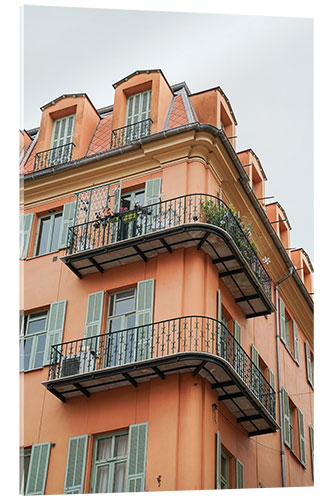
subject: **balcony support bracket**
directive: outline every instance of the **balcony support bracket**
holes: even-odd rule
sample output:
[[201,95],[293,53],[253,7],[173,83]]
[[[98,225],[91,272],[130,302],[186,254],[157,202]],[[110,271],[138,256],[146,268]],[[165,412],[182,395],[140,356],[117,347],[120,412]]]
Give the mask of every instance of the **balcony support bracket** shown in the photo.
[[240,423],[255,420],[261,419],[263,418],[261,414],[260,416],[259,414],[257,415],[251,415],[243,417],[237,418],[237,423]]
[[66,398],[56,390],[54,388],[50,387],[48,387],[48,390],[61,401],[64,403],[66,402]]
[[89,261],[96,267],[99,272],[103,274],[104,273],[104,269],[100,266],[100,264],[96,262],[96,261],[93,257],[89,257]]
[[241,268],[242,269],[237,269],[224,272],[220,273],[219,272],[219,277],[222,278],[226,277],[231,276],[242,273],[245,271]]
[[220,396],[218,396],[218,400],[221,401],[243,397],[245,395],[241,392],[236,392],[238,393],[227,394]]
[[212,389],[222,388],[230,386],[235,385],[235,382],[231,380],[230,381],[220,382],[212,384]]
[[203,367],[205,366],[206,362],[207,361],[204,361],[199,365],[198,366],[195,370],[194,369],[193,376],[199,375],[198,374]]
[[142,251],[137,245],[133,245],[134,250],[136,251],[139,256],[140,254],[140,256],[144,261],[145,262],[149,261],[148,260],[148,259],[144,253]]
[[259,295],[257,294],[253,294],[255,295],[240,297],[235,299],[236,304],[237,303],[251,300],[258,299],[259,297]]
[[163,245],[168,251],[171,255],[172,252],[172,249],[170,245],[166,242],[164,238],[160,238],[160,240]]
[[128,373],[124,373],[121,375],[123,375],[125,379],[129,381],[136,389],[138,385],[138,384],[135,379],[131,377]]
[[165,375],[158,367],[154,366],[155,367],[152,367],[154,372],[163,380],[165,380]]
[[201,250],[200,249],[207,239],[209,235],[209,234],[207,231],[200,241],[197,246],[197,250]]
[[74,387],[75,387],[84,395],[89,398],[90,397],[90,393],[82,386],[80,385],[82,384],[76,383],[72,385],[74,385]]

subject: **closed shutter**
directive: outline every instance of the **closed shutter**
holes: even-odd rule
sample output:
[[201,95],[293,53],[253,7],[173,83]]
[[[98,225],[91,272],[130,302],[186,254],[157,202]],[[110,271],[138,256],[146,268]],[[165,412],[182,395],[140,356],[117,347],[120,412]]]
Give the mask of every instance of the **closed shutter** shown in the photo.
[[86,316],[85,330],[84,334],[85,338],[88,338],[99,335],[101,331],[101,326],[103,309],[104,297],[104,290],[99,292],[93,293],[88,296],[88,300]]
[[244,467],[241,461],[236,457],[235,458],[235,487],[238,488],[244,488]]
[[311,460],[312,472],[312,478],[314,478],[314,430],[312,426],[311,425],[309,426],[310,440]]
[[293,319],[292,323],[293,327],[293,335],[294,353],[294,357],[295,361],[299,364],[299,352],[298,333],[298,328],[296,323]]
[[284,443],[290,447],[291,447],[292,441],[291,443],[290,428],[290,416],[289,397],[287,391],[283,388],[282,388],[283,410],[283,422],[284,428],[283,426],[284,438]]
[[54,122],[53,132],[53,136],[52,140],[51,147],[52,148],[58,147],[68,143],[72,142],[74,129],[75,115],[69,115],[69,116],[59,119]]
[[131,425],[129,428],[129,443],[127,467],[127,471],[126,492],[141,492],[145,491],[145,483],[146,463],[147,447],[148,427],[148,423],[143,423],[141,424]]
[[238,322],[235,320],[232,322],[234,323],[234,327],[233,331],[234,333],[234,337],[237,342],[238,343],[234,342],[234,366],[237,371],[241,376],[242,374],[242,365],[243,365],[242,361],[243,357],[241,347],[241,327]]
[[222,307],[221,296],[221,292],[220,288],[217,292],[217,318],[218,322],[217,327],[217,331],[216,335],[217,337],[216,341],[217,345],[217,355],[222,356],[222,325],[219,323],[222,323]]
[[307,378],[309,383],[313,386],[313,371],[311,355],[310,347],[307,341],[306,340],[305,345],[306,360]]
[[78,494],[83,493],[85,475],[88,435],[87,435],[70,438],[69,443],[67,462],[65,483],[64,492],[66,494]]
[[150,114],[150,101],[151,91],[147,91],[140,93],[136,94],[129,97],[127,103],[127,112],[126,125],[131,125],[140,121],[148,119]]
[[51,349],[52,345],[60,344],[62,342],[63,334],[64,322],[66,310],[67,301],[63,300],[58,302],[52,303],[50,307],[47,334],[46,346],[44,356],[43,364],[46,365],[50,363]]
[[221,480],[221,442],[220,433],[221,432],[217,431],[216,440],[216,489],[222,489]]
[[268,368],[269,382],[270,385],[272,389],[270,389],[269,400],[269,405],[270,411],[273,417],[275,418],[276,413],[275,400],[275,376],[273,372],[270,368]]
[[20,214],[20,258],[25,259],[27,256],[28,249],[30,240],[32,225],[34,215],[35,214],[32,213],[28,214]]
[[64,205],[61,224],[59,242],[59,249],[68,247],[68,228],[74,224],[75,210],[76,206],[76,202],[65,203]]
[[251,343],[251,359],[254,366],[252,366],[252,386],[254,391],[258,394],[259,390],[260,373],[259,370],[259,356],[258,351],[255,346]]
[[136,326],[141,328],[137,328],[136,351],[136,359],[137,361],[151,358],[152,344],[152,327],[145,326],[153,322],[154,289],[154,279],[149,279],[139,282],[138,281],[137,292],[136,317]]
[[298,416],[298,424],[299,438],[300,458],[301,463],[305,466],[306,466],[305,442],[304,425],[304,420],[303,415],[300,409],[297,410]]
[[49,459],[50,450],[51,442],[37,444],[32,446],[32,449],[27,480],[26,493],[27,496],[36,495],[44,495],[47,474]]
[[280,337],[283,342],[286,342],[286,334],[285,315],[285,305],[282,299],[280,297],[279,302],[279,307],[280,327]]

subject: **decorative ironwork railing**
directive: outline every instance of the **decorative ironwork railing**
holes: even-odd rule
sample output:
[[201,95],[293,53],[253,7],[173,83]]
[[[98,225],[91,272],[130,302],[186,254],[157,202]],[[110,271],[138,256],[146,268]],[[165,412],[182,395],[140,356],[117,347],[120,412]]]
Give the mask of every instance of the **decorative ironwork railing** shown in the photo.
[[82,251],[102,247],[120,241],[189,223],[202,222],[208,223],[223,229],[229,234],[260,283],[268,297],[271,298],[271,279],[258,257],[256,252],[246,235],[241,225],[233,214],[231,209],[221,200],[214,196],[203,194],[191,194],[164,201],[131,210],[125,210],[121,212],[103,217],[99,217],[92,221],[70,227],[68,233],[68,243],[67,254],[76,254]]
[[56,380],[65,377],[83,374],[139,361],[144,361],[179,353],[196,352],[215,355],[227,361],[245,384],[275,419],[275,392],[261,372],[226,327],[220,322],[212,318],[201,316],[185,316],[157,322],[122,330],[54,345],[51,348],[51,353],[48,380]]
[[45,168],[57,165],[71,161],[73,147],[76,145],[72,142],[67,144],[36,153],[34,161],[34,171],[45,169]]
[[151,126],[152,120],[150,118],[116,129],[111,131],[111,140],[110,149],[118,148],[128,144],[133,141],[150,135]]

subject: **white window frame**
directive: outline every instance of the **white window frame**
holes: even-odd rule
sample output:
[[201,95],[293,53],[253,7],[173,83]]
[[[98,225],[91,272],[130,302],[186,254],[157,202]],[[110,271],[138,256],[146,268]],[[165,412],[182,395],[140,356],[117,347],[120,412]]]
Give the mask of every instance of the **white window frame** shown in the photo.
[[[38,220],[38,224],[35,243],[34,256],[40,256],[45,255],[49,253],[52,253],[59,250],[59,243],[61,232],[61,220],[60,222],[59,235],[59,239],[57,244],[57,248],[51,252],[51,245],[53,236],[55,220],[56,216],[60,214],[62,218],[63,211],[62,210],[57,212],[41,216]],[[48,218],[49,216],[51,220],[50,225],[47,242],[46,251],[43,253],[38,253],[37,255],[38,244],[40,236],[42,220]]]
[[[109,466],[108,489],[108,493],[113,493],[113,488],[115,465],[118,463],[127,463],[129,442],[129,431],[120,431],[122,432],[111,433],[100,435],[95,437],[94,442],[94,446],[92,466],[91,489],[91,493],[97,493],[96,491],[97,471],[99,467]],[[97,460],[97,453],[99,440],[100,441],[108,438],[112,438],[112,446],[111,444],[112,455],[110,458],[99,460]],[[126,455],[119,457],[114,457],[115,441],[116,437],[126,435],[127,435],[127,446]],[[124,476],[124,493],[126,490],[126,473]]]
[[[30,462],[32,449],[31,447],[27,448],[20,447],[20,493],[21,495],[25,495],[25,491],[27,480]],[[29,462],[28,467],[27,474],[25,477],[25,473],[24,466],[25,458],[29,458]]]
[[[43,363],[44,355],[41,364],[41,366],[35,367],[34,366],[36,358],[38,338],[45,334],[45,339],[44,354],[47,345],[47,332],[49,316],[49,310],[32,313],[25,315],[22,318],[21,330],[20,335],[20,359],[22,355],[22,366],[20,366],[20,371],[25,372],[33,370],[43,368]],[[38,314],[39,315],[44,314],[45,318],[45,329],[31,334],[25,334],[28,329],[30,322],[33,321],[33,317]],[[29,367],[25,371],[24,366],[24,344],[25,340],[29,339],[32,338],[32,344],[30,356]],[[39,319],[42,317],[40,315]]]

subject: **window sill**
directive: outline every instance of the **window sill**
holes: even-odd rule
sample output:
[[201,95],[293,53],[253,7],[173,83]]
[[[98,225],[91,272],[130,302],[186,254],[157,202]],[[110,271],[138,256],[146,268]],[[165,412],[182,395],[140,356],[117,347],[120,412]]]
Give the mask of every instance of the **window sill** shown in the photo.
[[44,368],[48,366],[49,365],[44,365],[46,366],[36,367],[38,368],[33,368],[26,370],[21,369],[20,368],[19,373],[25,373],[23,374],[33,372],[38,370],[42,370]]
[[52,252],[49,252],[44,254],[31,256],[32,257],[28,257],[25,259],[21,259],[27,261],[42,257],[52,255],[60,252],[67,249],[59,249]]
[[292,449],[287,445],[286,446],[289,450],[291,454],[298,463],[306,470],[306,465],[303,464],[300,459]]
[[293,354],[282,339],[280,339],[286,350],[289,354],[292,359],[299,368],[300,364],[295,358]]

